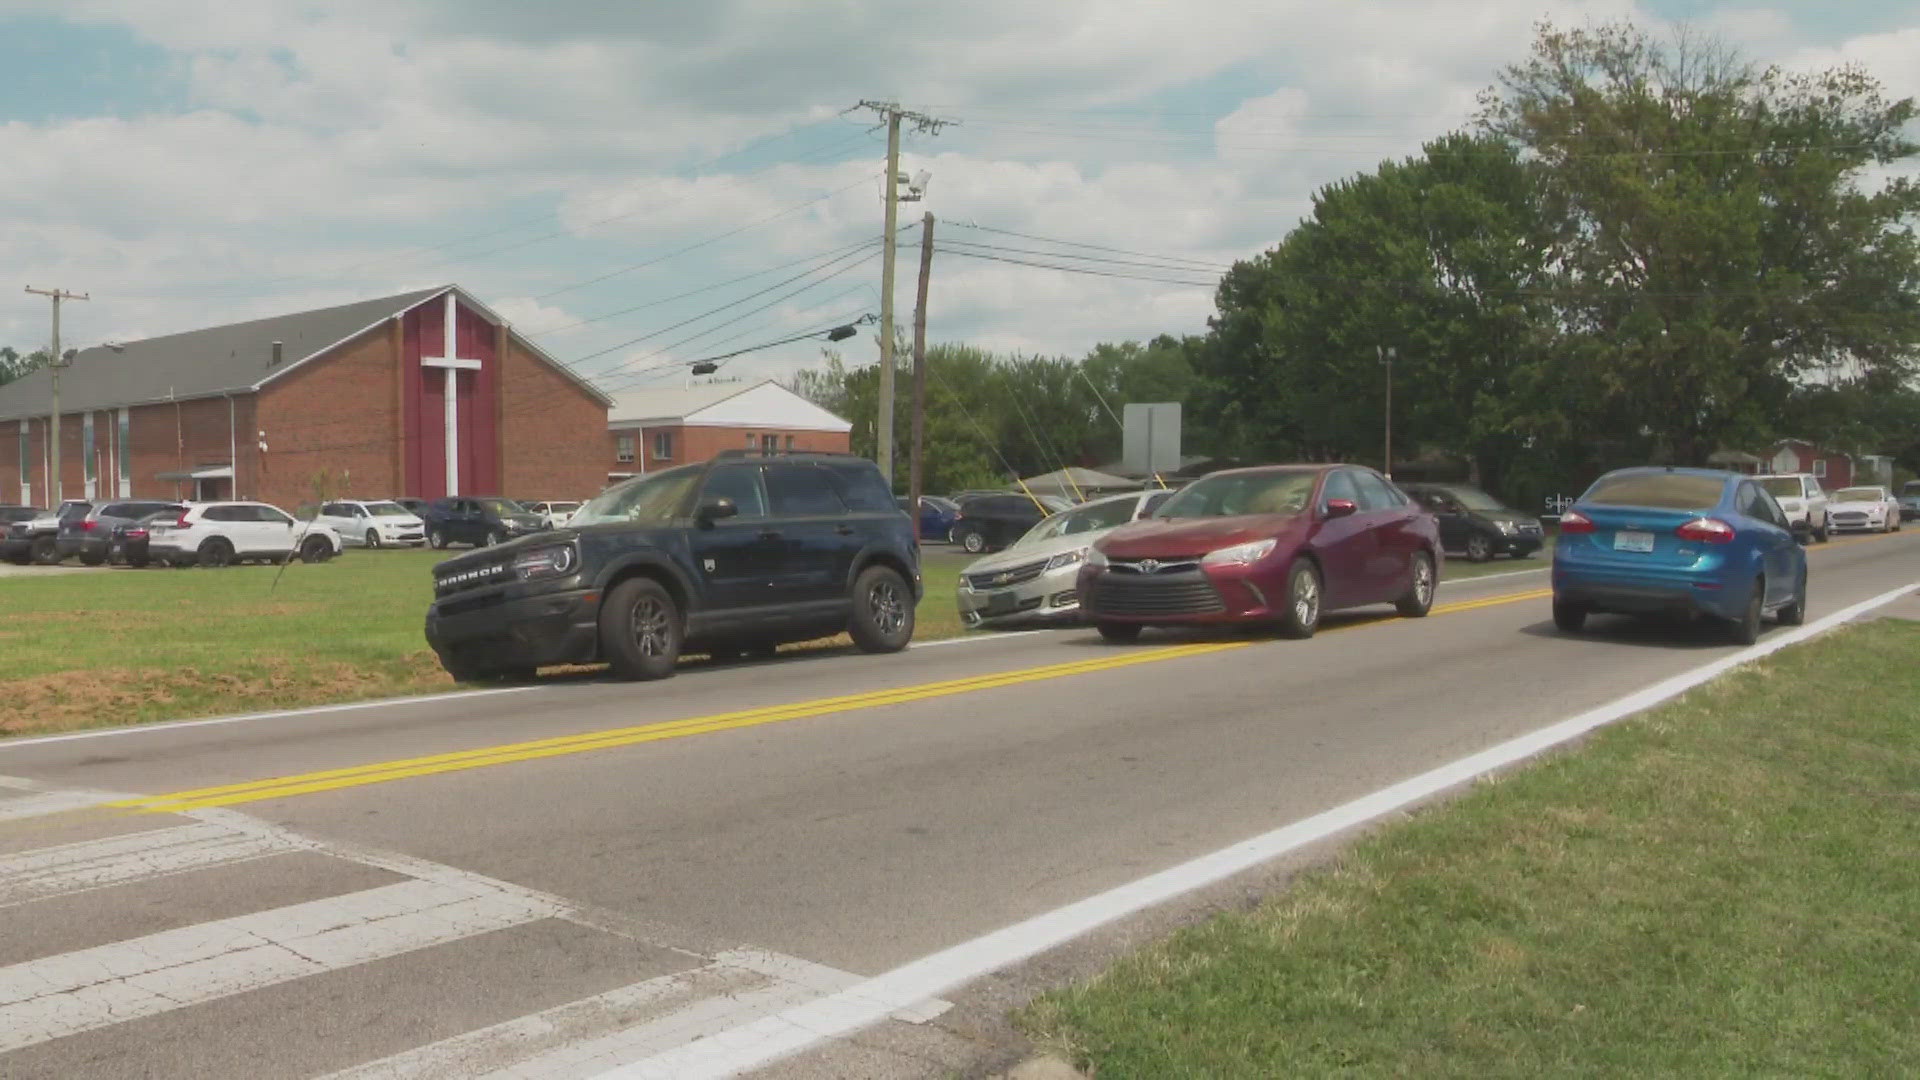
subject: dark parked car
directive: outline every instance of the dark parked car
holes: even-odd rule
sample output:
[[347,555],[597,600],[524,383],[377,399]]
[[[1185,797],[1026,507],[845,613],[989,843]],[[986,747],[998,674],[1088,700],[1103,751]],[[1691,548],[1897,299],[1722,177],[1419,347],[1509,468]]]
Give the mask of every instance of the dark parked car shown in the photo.
[[1024,535],[1047,516],[1072,508],[1072,503],[1057,497],[1002,493],[970,496],[959,501],[959,513],[950,528],[950,540],[970,554],[980,554],[1005,548]]
[[57,564],[61,558],[58,548],[58,537],[63,526],[70,521],[79,522],[92,510],[92,503],[81,500],[65,500],[55,510],[43,512],[26,520],[15,521],[8,525],[4,540],[0,540],[0,557],[21,565],[29,561],[45,565]]
[[150,538],[149,525],[154,521],[174,522],[187,509],[184,504],[167,504],[135,521],[124,522],[114,527],[110,539],[107,558],[109,562],[118,562],[134,568],[143,568],[150,564],[149,544]]
[[97,566],[108,561],[115,531],[120,527],[170,507],[178,514],[178,505],[158,500],[99,503],[81,519],[65,518],[61,523],[56,542],[58,559],[77,556],[84,565]]
[[1300,465],[1218,471],[1184,488],[1148,519],[1118,528],[1095,545],[1082,564],[1078,585],[1082,613],[1110,641],[1131,641],[1147,626],[1230,624],[1270,625],[1290,637],[1311,637],[1325,611],[1376,604],[1394,604],[1404,617],[1426,616],[1433,600],[1441,551],[1435,519],[1373,470],[1355,466]]
[[1485,492],[1465,484],[1402,483],[1400,488],[1419,502],[1436,517],[1445,552],[1463,554],[1470,562],[1485,562],[1497,555],[1527,556],[1544,546],[1544,532],[1538,518],[1507,507]]
[[420,516],[426,524],[428,544],[436,548],[444,548],[453,543],[463,543],[475,546],[493,546],[527,534],[543,531],[545,526],[541,518],[512,500],[488,496],[460,496],[434,500]]
[[[924,541],[944,542],[948,540],[959,511],[957,504],[938,496],[922,495],[919,517],[919,536]],[[899,497],[896,503],[904,513],[911,515],[908,497]]]
[[544,664],[607,662],[618,677],[652,679],[670,675],[682,650],[724,657],[773,651],[779,644],[846,633],[866,652],[894,652],[909,644],[922,586],[913,524],[898,509],[875,464],[850,455],[807,453],[751,458],[732,450],[709,462],[663,471],[615,485],[587,503],[564,529],[449,558],[434,568],[436,598],[426,616],[426,638],[448,672],[460,680],[525,677]]
[[1902,485],[1896,497],[1899,506],[1902,522],[1920,519],[1920,481],[1909,481]]

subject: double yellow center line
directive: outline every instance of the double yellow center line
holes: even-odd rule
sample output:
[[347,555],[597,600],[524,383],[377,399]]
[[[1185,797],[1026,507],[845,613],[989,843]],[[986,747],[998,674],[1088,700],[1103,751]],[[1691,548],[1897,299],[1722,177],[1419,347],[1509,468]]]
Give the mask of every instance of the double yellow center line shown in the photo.
[[[865,710],[1247,648],[1262,642],[1255,640],[1234,640],[1123,651],[1092,659],[717,714],[363,765],[130,799],[106,804],[116,808],[164,814],[211,808],[587,752],[814,717]],[[1460,612],[1550,597],[1550,588],[1460,602],[1433,608],[1433,615]],[[1372,621],[1325,628],[1330,632],[1370,625]]]

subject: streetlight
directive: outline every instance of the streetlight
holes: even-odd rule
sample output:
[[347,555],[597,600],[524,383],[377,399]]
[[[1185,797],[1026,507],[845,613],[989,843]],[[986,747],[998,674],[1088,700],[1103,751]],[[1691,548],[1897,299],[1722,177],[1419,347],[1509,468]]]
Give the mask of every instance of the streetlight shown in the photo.
[[1390,480],[1392,476],[1392,415],[1393,364],[1397,354],[1394,347],[1383,348],[1376,346],[1376,358],[1385,368],[1384,448],[1383,463],[1383,474]]
[[823,331],[811,331],[777,340],[746,347],[726,353],[690,362],[690,374],[695,375],[713,374],[724,361],[741,355],[811,338],[824,336],[828,342],[837,342],[856,336],[858,326],[870,324],[878,320],[871,314],[866,314],[851,322]]

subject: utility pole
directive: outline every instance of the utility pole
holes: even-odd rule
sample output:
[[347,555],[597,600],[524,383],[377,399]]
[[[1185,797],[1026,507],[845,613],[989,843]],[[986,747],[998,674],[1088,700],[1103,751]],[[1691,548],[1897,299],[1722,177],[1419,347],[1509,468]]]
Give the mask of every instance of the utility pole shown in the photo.
[[1396,348],[1388,347],[1383,350],[1376,345],[1376,356],[1385,367],[1385,398],[1383,475],[1390,480],[1392,476],[1392,411],[1393,365],[1396,355]]
[[890,489],[893,478],[895,366],[894,359],[894,297],[898,195],[898,162],[901,113],[895,109],[887,112],[888,129],[883,238],[883,257],[881,291],[879,396],[877,428],[877,453],[880,470]]
[[49,297],[52,302],[52,330],[49,363],[51,409],[50,432],[50,506],[58,508],[63,492],[61,465],[61,411],[59,395],[59,371],[67,365],[62,356],[60,342],[60,313],[62,300],[89,300],[89,295],[69,292],[59,289],[37,289],[28,285],[25,292]]
[[[900,193],[899,148],[902,121],[911,122],[917,132],[936,134],[941,128],[955,122],[904,109],[898,103],[863,100],[853,108],[873,110],[887,126],[887,146],[880,326],[880,357],[876,460],[890,487],[893,479],[894,439],[894,289],[896,253],[897,205],[903,198]],[[903,201],[916,201],[924,194],[925,178],[911,186]]]
[[925,347],[928,297],[933,250],[934,215],[926,211],[922,220],[923,227],[916,304],[914,320],[911,434],[909,476],[909,505],[918,538],[921,516],[920,500],[923,494],[923,463],[925,404]]

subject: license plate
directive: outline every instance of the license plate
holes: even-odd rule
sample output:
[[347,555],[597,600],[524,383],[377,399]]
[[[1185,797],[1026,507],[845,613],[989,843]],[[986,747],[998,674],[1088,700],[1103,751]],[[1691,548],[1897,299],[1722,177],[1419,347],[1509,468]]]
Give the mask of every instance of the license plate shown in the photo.
[[1017,609],[1017,598],[1010,592],[994,595],[990,597],[985,609],[986,613],[990,615],[1009,613]]
[[1643,553],[1651,553],[1654,549],[1654,534],[1640,531],[1620,531],[1615,534],[1614,550]]

